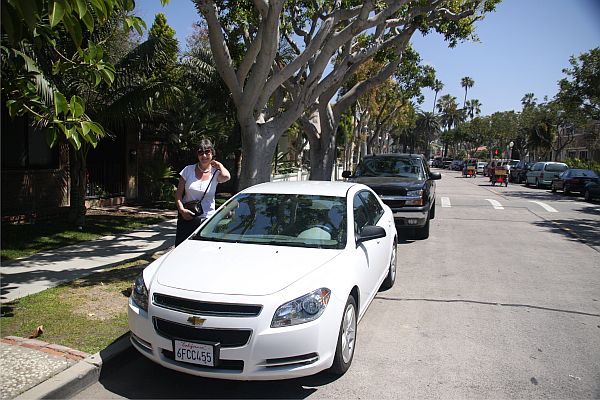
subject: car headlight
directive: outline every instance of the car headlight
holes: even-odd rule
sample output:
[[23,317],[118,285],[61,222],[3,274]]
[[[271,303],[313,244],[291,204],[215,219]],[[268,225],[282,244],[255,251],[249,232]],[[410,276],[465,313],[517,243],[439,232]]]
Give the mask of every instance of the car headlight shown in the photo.
[[132,290],[131,296],[133,301],[142,309],[147,312],[148,308],[148,291],[145,284],[143,277],[143,273],[140,273],[136,278],[133,285]]
[[423,199],[423,195],[424,191],[422,190],[409,190],[411,191],[407,191],[406,196],[409,197],[413,197],[416,199],[406,200],[405,205],[412,205],[421,206],[424,204]]
[[296,325],[308,322],[317,319],[324,311],[329,301],[331,291],[326,288],[321,288],[281,305],[276,311],[272,320],[271,327],[274,328]]

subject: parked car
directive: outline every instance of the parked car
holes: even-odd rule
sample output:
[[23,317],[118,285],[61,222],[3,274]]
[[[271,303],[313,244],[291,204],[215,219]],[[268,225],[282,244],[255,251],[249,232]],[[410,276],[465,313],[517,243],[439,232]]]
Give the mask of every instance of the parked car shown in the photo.
[[412,154],[383,154],[365,157],[359,164],[353,174],[349,171],[344,171],[342,176],[352,181],[365,184],[372,188],[392,210],[394,214],[394,219],[397,230],[414,229],[416,239],[428,239],[430,229],[430,220],[435,217],[435,180],[441,179],[441,173],[430,171],[424,160],[424,156]]
[[486,162],[477,162],[476,170],[477,174],[485,175],[484,174],[485,168],[487,164]]
[[510,172],[514,167],[515,169],[516,165],[521,161],[519,160],[507,160],[507,162],[505,164],[508,170],[509,176],[509,180],[512,181],[511,178],[512,177]]
[[164,367],[199,376],[237,380],[285,379],[309,375],[328,369],[335,374],[343,374],[352,364],[357,334],[357,325],[380,287],[391,287],[395,280],[397,239],[392,212],[368,186],[353,182],[272,182],[253,186],[237,194],[225,203],[184,242],[146,267],[135,281],[128,308],[131,343],[140,353]]
[[454,161],[453,159],[450,169],[453,170],[458,171],[462,171],[464,162],[463,160],[455,159]]
[[587,201],[591,201],[594,199],[600,199],[600,179],[596,179],[587,183],[584,187],[583,194],[585,200]]
[[550,186],[554,178],[556,177],[562,172],[568,169],[567,164],[559,162],[552,162],[544,161],[535,163],[527,173],[526,178],[525,185],[528,186],[532,184],[541,189],[544,186]]
[[561,190],[566,194],[573,192],[577,192],[583,194],[585,186],[588,182],[596,180],[600,177],[593,170],[585,169],[567,169],[552,180],[551,187],[552,192],[556,192],[557,190]]
[[528,169],[529,163],[523,160],[520,160],[515,166],[510,169],[510,180],[511,182],[520,183],[524,182],[526,177],[526,173]]

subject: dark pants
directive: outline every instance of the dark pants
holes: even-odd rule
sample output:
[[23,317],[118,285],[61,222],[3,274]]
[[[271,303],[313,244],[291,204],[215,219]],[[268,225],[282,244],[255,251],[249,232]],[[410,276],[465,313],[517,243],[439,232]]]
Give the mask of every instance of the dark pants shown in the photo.
[[205,218],[197,217],[191,220],[186,220],[182,218],[180,214],[178,214],[176,234],[176,239],[175,246],[177,246],[186,239],[198,228]]

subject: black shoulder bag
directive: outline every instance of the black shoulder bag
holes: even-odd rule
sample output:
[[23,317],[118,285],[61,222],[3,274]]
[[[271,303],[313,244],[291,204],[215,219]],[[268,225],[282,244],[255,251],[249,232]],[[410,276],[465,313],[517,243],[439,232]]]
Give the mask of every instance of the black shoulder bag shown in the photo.
[[183,203],[184,208],[190,211],[194,214],[195,218],[200,216],[204,213],[203,208],[201,203],[207,192],[213,179],[216,174],[217,170],[215,170],[212,175],[208,185],[201,199],[200,200],[196,200]]

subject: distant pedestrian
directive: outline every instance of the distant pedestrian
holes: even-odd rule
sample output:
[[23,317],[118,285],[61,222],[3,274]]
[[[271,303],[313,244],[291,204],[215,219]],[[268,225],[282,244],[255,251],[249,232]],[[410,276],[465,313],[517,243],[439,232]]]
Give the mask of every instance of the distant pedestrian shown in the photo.
[[198,162],[187,166],[181,171],[176,196],[176,205],[178,212],[176,239],[176,247],[193,233],[203,221],[215,212],[215,197],[217,184],[228,181],[231,177],[230,173],[224,165],[214,159],[215,151],[209,139],[202,139],[197,152]]

